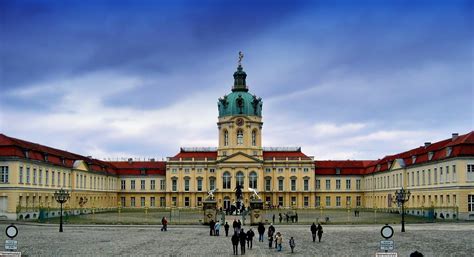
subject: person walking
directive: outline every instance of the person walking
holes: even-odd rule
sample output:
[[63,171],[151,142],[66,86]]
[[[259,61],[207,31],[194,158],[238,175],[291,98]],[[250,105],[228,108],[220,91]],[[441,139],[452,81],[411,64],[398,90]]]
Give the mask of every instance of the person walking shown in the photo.
[[317,231],[317,227],[314,222],[313,223],[310,228],[310,230],[312,234],[313,243],[314,242],[315,242]]
[[277,251],[282,251],[282,246],[283,238],[281,233],[279,232],[277,232],[276,235],[275,240],[276,238]]
[[294,251],[295,245],[295,241],[293,237],[291,237],[289,241],[289,244],[291,249],[291,253],[295,252]]
[[228,234],[230,226],[227,221],[224,226],[226,237],[228,237]]
[[273,238],[275,230],[275,229],[272,224],[271,224],[268,229],[268,234],[269,248],[272,248],[273,244]]
[[259,242],[263,242],[264,240],[265,227],[261,221],[258,226],[258,229],[257,230],[259,234]]
[[232,243],[233,247],[233,253],[234,255],[238,255],[238,249],[239,239],[239,235],[236,233],[235,232],[231,238]]
[[247,233],[247,247],[250,249],[252,249],[253,245],[253,238],[255,235],[255,234],[251,228],[250,228],[248,232]]
[[318,223],[317,229],[318,233],[317,231],[318,239],[318,241],[321,242],[322,235],[323,233],[323,229],[320,223]]
[[167,226],[168,222],[166,218],[167,217],[163,217],[161,222],[162,224],[161,232],[162,231],[167,231]]
[[281,213],[279,213],[279,223],[281,223],[283,218]]
[[219,236],[220,228],[221,226],[219,222],[216,222],[214,228],[214,234],[215,236]]
[[245,232],[244,233],[244,229],[241,229],[240,232],[239,236],[241,248],[241,255],[244,255],[245,253],[245,247],[247,236]]
[[295,211],[295,222],[298,223],[298,215]]
[[239,231],[237,231],[238,224],[236,219],[234,219],[233,223],[233,227],[234,233],[239,233]]
[[273,214],[272,219],[272,223],[275,223],[275,214]]
[[213,233],[215,228],[215,224],[214,220],[212,220],[209,222],[210,232],[210,236],[212,236],[215,234]]

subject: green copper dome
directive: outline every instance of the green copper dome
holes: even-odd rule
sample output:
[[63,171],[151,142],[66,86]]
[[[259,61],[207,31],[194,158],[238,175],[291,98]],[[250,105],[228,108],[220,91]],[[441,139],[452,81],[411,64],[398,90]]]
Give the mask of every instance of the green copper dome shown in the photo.
[[219,117],[227,116],[242,115],[253,116],[257,116],[261,117],[262,113],[262,99],[252,94],[248,93],[248,89],[246,86],[246,74],[243,70],[242,66],[239,64],[237,70],[234,74],[234,85],[231,93],[219,99],[218,104],[219,113]]

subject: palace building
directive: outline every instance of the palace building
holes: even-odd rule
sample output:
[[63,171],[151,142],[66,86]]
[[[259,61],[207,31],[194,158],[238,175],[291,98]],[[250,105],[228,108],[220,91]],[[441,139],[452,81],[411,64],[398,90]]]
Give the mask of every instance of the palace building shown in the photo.
[[250,93],[246,83],[246,75],[239,61],[231,92],[218,100],[218,146],[205,148],[181,148],[178,154],[163,161],[135,161],[131,159],[120,162],[103,161],[41,145],[0,134],[0,217],[11,219],[38,219],[39,210],[59,208],[53,196],[54,192],[62,187],[72,193],[66,207],[75,213],[119,208],[201,208],[210,190],[216,189],[215,196],[218,207],[226,208],[236,201],[234,190],[237,184],[243,185],[244,204],[248,206],[251,193],[247,188],[256,188],[266,207],[334,209],[373,208],[389,210],[398,206],[394,203],[394,192],[402,187],[411,191],[411,196],[406,205],[410,214],[425,215],[425,210],[431,209],[447,218],[474,219],[474,131],[463,135],[454,134],[448,139],[433,143],[427,143],[423,146],[376,160],[353,160],[335,161],[317,160],[303,153],[300,148],[284,147],[262,147],[262,99]]

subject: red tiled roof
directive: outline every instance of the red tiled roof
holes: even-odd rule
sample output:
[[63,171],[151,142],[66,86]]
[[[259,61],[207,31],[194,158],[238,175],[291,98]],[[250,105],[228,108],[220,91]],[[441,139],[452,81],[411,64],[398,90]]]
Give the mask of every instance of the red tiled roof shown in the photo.
[[108,162],[116,168],[118,175],[143,175],[141,171],[144,171],[146,175],[166,175],[166,162],[160,161],[159,162],[153,161],[143,161],[135,162],[137,161],[129,162],[123,161],[125,162]]
[[339,169],[341,175],[361,175],[365,174],[365,168],[374,161],[360,160],[327,160],[325,161],[315,161],[315,174],[320,175],[335,175],[337,170]]
[[303,159],[310,159],[309,157],[300,151],[263,151],[263,157],[264,159],[275,158],[283,158],[290,157],[288,158],[295,157],[300,157]]
[[217,158],[217,151],[194,151],[196,152],[181,151],[181,152],[174,156],[173,159],[176,158]]

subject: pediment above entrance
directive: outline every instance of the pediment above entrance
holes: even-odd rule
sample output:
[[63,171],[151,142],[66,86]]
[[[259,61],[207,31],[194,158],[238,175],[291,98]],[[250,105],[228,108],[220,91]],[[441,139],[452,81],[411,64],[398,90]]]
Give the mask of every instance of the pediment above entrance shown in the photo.
[[218,161],[220,163],[263,163],[263,160],[261,160],[252,156],[249,155],[242,152],[237,152]]

